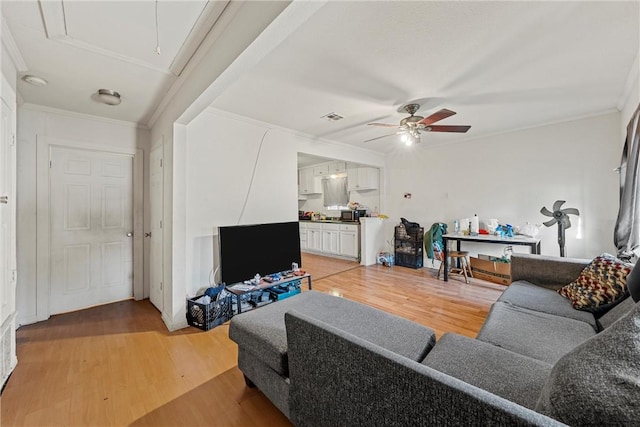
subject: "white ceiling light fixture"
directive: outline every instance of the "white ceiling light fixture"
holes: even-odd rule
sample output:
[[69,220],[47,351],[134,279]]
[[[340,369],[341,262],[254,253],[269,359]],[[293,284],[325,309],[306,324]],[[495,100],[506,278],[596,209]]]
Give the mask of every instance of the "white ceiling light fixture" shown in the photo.
[[25,82],[35,86],[44,86],[48,84],[47,80],[44,79],[40,77],[32,75],[26,75],[22,78]]
[[119,93],[113,90],[107,89],[98,89],[97,99],[101,102],[108,105],[119,105],[121,102],[121,97]]

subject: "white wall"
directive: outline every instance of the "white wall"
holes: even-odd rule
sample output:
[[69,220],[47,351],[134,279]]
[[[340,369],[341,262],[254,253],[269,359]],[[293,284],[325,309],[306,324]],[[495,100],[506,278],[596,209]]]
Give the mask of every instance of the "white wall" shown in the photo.
[[[199,289],[209,285],[209,274],[213,265],[213,240],[215,226],[290,221],[297,221],[297,153],[302,152],[318,156],[373,165],[379,167],[384,166],[384,158],[382,154],[330,142],[323,142],[305,137],[284,129],[272,128],[268,125],[209,109],[191,122],[187,127],[186,186],[186,240],[187,294],[194,294]],[[263,136],[264,140],[258,159],[253,185],[250,186],[251,176]],[[249,195],[244,213],[242,209],[248,191]]]
[[[402,217],[418,222],[427,229],[435,222],[446,222],[453,231],[453,220],[476,215],[482,218],[497,218],[503,223],[522,225],[527,221],[539,224],[549,219],[538,212],[544,206],[550,208],[557,199],[567,200],[564,207],[574,207],[580,209],[584,238],[577,240],[578,218],[571,217],[572,227],[566,231],[566,254],[570,257],[593,257],[605,251],[613,252],[613,230],[618,210],[618,175],[612,170],[618,166],[620,157],[620,113],[610,114],[472,140],[462,143],[429,147],[428,137],[418,146],[396,152],[388,158],[389,178],[388,204],[391,219],[387,233],[390,238],[393,232],[391,228]],[[542,254],[558,255],[557,227],[542,228]],[[501,254],[502,248],[495,245],[481,245],[467,244],[463,249],[476,253]],[[412,193],[412,199],[403,199],[404,192]]]
[[[175,93],[171,92],[163,102],[162,106],[154,115],[151,132],[151,142],[163,141],[163,177],[164,181],[163,214],[163,268],[164,300],[162,318],[170,331],[187,326],[185,312],[186,267],[184,261],[186,247],[185,237],[186,227],[184,216],[186,190],[184,177],[186,173],[186,125],[203,110],[229,85],[243,73],[243,67],[249,67],[252,60],[246,60],[234,68],[238,58],[247,50],[260,51],[262,55],[255,55],[254,62],[265,56],[272,47],[263,45],[255,48],[250,44],[269,31],[264,29],[288,6],[288,1],[274,2],[236,2],[225,12],[177,81]],[[305,21],[300,19],[298,25]],[[296,27],[292,24],[291,31]]]
[[[640,52],[636,57],[635,61],[630,71],[627,83],[627,87],[620,100],[621,120],[620,125],[623,132],[623,137],[626,136],[626,129],[632,115],[636,110],[640,103]],[[624,144],[621,142],[621,151]]]
[[[102,145],[125,149],[133,149],[138,148],[144,150],[145,170],[148,170],[149,130],[136,127],[134,124],[80,115],[73,113],[25,104],[18,110],[18,138],[17,149],[18,175],[17,179],[18,185],[18,271],[17,296],[19,324],[26,324],[41,320],[36,318],[36,241],[37,237],[36,216],[36,140],[43,137],[85,142],[89,144]],[[145,283],[145,294],[148,295],[148,265],[145,261],[144,273]],[[146,215],[144,223],[148,224],[148,196],[145,196],[144,204]],[[144,193],[148,195],[148,174],[145,174]],[[148,242],[145,242],[145,254],[148,253]]]

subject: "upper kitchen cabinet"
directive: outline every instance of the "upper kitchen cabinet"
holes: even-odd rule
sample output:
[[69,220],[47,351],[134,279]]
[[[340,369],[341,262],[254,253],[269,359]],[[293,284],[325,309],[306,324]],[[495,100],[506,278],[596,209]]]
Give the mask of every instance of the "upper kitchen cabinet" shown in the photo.
[[370,167],[349,167],[347,169],[348,191],[354,191],[375,190],[379,189],[379,169]]
[[337,162],[333,162],[328,165],[329,171],[329,173],[333,174],[336,173],[342,173],[346,172],[346,163],[341,161],[335,161]]
[[318,194],[322,193],[321,182],[319,177],[315,176],[314,172],[314,168],[307,168],[303,169],[299,169],[299,194],[307,195],[312,194]]
[[329,175],[329,165],[327,164],[322,164],[313,167],[313,174],[316,176],[325,176]]

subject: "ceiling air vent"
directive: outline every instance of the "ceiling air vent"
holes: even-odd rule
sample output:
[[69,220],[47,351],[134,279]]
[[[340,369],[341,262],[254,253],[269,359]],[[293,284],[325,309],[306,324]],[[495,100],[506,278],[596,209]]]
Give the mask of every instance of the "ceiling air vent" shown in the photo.
[[344,117],[334,112],[332,112],[321,117],[321,118],[328,120],[326,121],[337,121],[343,119]]

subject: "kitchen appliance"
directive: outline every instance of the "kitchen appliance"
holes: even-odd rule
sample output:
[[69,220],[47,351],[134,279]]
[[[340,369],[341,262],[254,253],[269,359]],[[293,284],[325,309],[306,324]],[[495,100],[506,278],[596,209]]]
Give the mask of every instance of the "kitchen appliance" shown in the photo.
[[353,210],[345,210],[341,211],[341,215],[340,217],[341,221],[358,222],[361,217],[365,217],[367,212],[366,210],[362,209],[357,209]]

